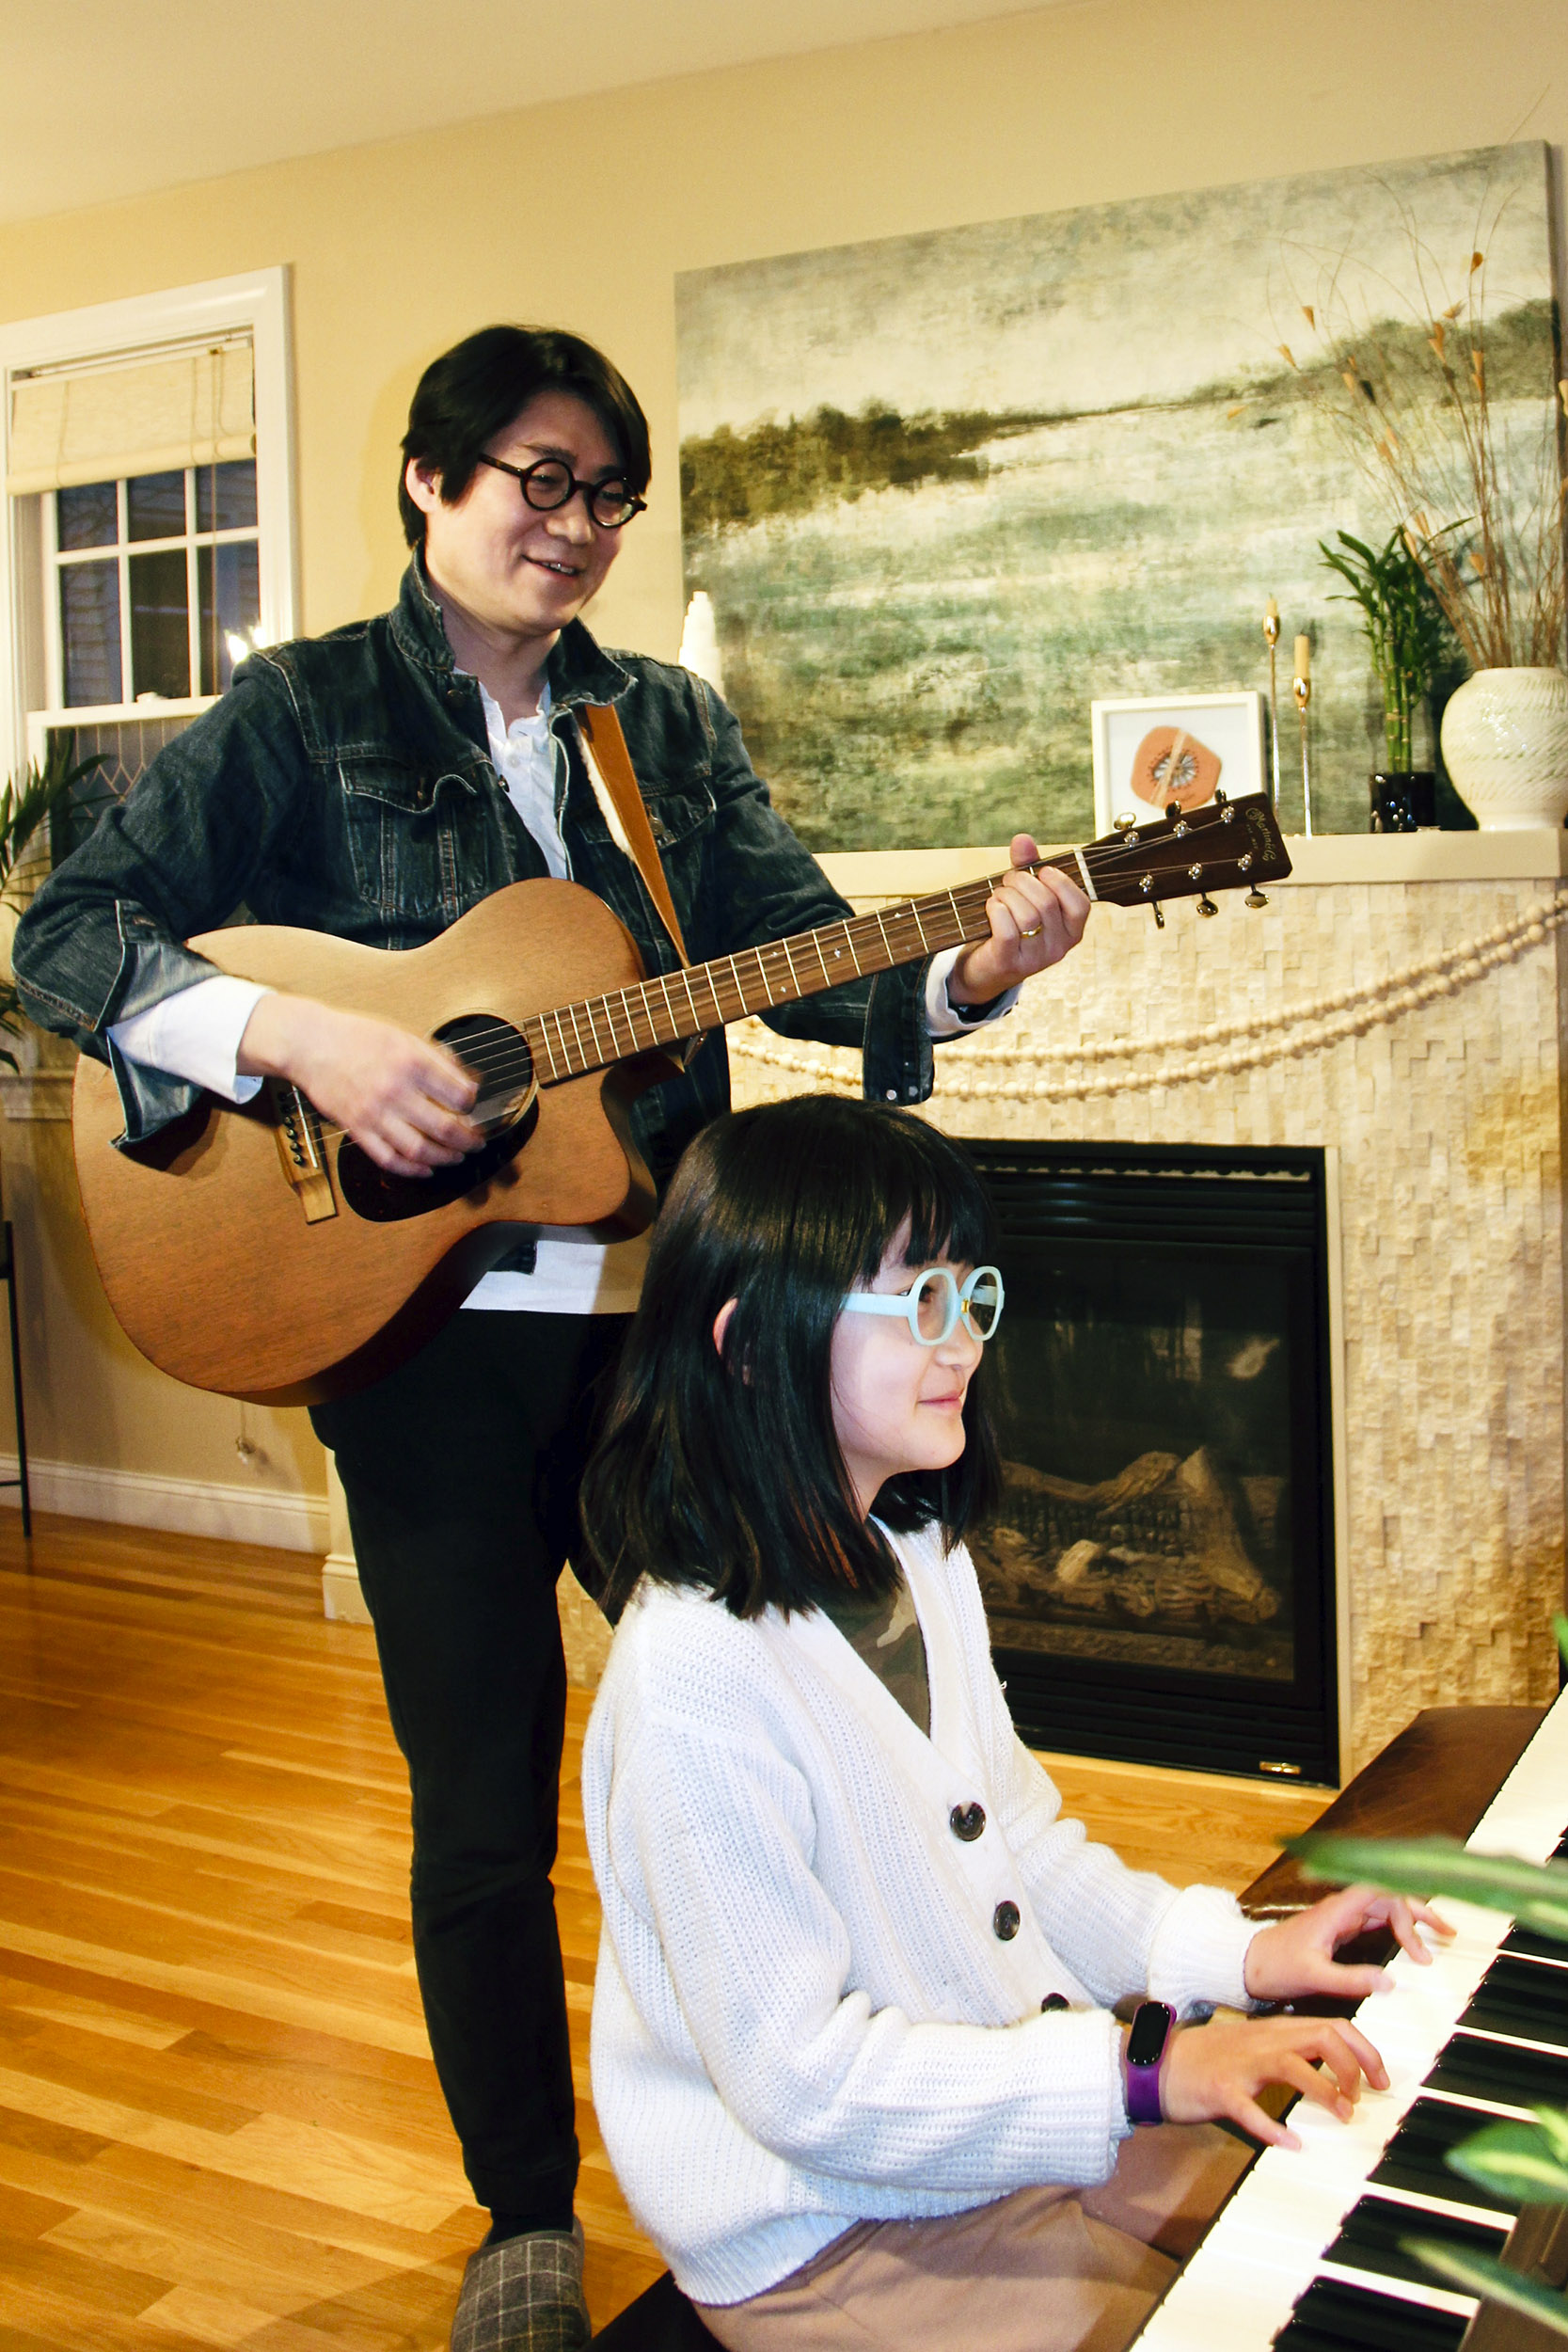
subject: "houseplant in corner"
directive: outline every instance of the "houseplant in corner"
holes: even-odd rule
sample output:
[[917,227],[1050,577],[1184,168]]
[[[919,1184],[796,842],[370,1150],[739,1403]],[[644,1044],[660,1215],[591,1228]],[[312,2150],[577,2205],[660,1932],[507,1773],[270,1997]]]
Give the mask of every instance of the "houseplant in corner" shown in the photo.
[[[0,1034],[13,1039],[20,1035],[24,1017],[9,966],[9,941],[22,909],[17,889],[29,846],[55,808],[76,785],[103,763],[103,753],[72,764],[67,743],[53,742],[42,763],[28,768],[19,787],[8,779],[0,788]],[[6,1044],[0,1042],[0,1062],[17,1072],[17,1057]]]
[[1359,605],[1370,656],[1384,701],[1386,767],[1370,778],[1372,831],[1406,831],[1435,824],[1435,779],[1432,771],[1415,771],[1413,743],[1415,715],[1449,653],[1449,634],[1444,616],[1402,529],[1397,525],[1385,545],[1376,549],[1343,530],[1337,532],[1338,548],[1318,542],[1323,562],[1347,583],[1346,594],[1334,599]]
[[1407,316],[1378,320],[1353,316],[1334,278],[1323,300],[1301,309],[1327,353],[1304,374],[1308,396],[1326,405],[1428,583],[1473,671],[1444,711],[1441,740],[1449,777],[1484,829],[1560,826],[1568,810],[1568,679],[1563,674],[1565,604],[1564,524],[1568,510],[1562,428],[1568,386],[1560,382],[1549,404],[1543,395],[1559,364],[1550,305],[1524,302],[1488,318],[1484,251],[1468,252],[1459,298],[1448,302],[1440,267],[1407,220],[1417,295]]

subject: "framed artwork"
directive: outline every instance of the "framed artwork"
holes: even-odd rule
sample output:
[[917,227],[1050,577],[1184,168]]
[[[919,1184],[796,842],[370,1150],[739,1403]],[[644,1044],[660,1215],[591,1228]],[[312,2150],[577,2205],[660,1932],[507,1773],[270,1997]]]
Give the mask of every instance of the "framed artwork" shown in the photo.
[[1264,697],[1258,690],[1227,692],[1092,700],[1091,707],[1095,834],[1108,833],[1117,816],[1162,814],[1173,799],[1185,811],[1211,803],[1219,786],[1233,799],[1265,788]]
[[[1340,528],[1380,544],[1389,526],[1320,388],[1339,383],[1333,335],[1314,325],[1326,284],[1395,356],[1428,351],[1422,302],[1440,279],[1462,297],[1482,223],[1489,330],[1499,355],[1491,410],[1512,453],[1539,449],[1554,482],[1560,413],[1545,147],[1518,145],[1148,197],[698,268],[676,278],[685,594],[708,597],[727,695],[779,810],[816,851],[999,844],[1022,828],[1052,842],[1084,839],[1094,821],[1086,732],[1092,700],[1140,697],[1178,706],[1190,688],[1267,690],[1264,605],[1277,599],[1285,644],[1311,636],[1314,819],[1317,830],[1365,831],[1368,772],[1385,764],[1380,704],[1358,614],[1318,551]],[[1435,394],[1419,423],[1440,447],[1451,427]]]

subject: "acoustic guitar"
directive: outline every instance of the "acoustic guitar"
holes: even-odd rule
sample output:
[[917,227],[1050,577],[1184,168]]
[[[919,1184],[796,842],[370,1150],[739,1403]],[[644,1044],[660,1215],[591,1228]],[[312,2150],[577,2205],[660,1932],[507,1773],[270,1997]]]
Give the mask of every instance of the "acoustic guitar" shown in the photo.
[[[640,1090],[673,1073],[669,1051],[721,1025],[987,936],[985,880],[648,978],[630,935],[601,899],[573,882],[539,880],[499,890],[426,946],[390,953],[298,929],[244,926],[199,936],[190,946],[226,972],[401,1025],[446,1042],[482,1080],[473,1115],[486,1140],[459,1166],[420,1180],[388,1176],[291,1085],[271,1081],[244,1107],[204,1095],[189,1114],[128,1151],[112,1148],[123,1125],[116,1087],[103,1062],[81,1058],[72,1103],[76,1168],[88,1232],[111,1306],[130,1339],[155,1365],[186,1383],[252,1401],[308,1404],[344,1392],[390,1369],[426,1340],[524,1229],[564,1226],[609,1237],[641,1230],[654,1213],[653,1185],[630,1138],[627,1110]],[[1261,794],[1150,820],[1039,862],[1077,880],[1095,900],[1137,907],[1186,896],[1212,914],[1212,890],[1249,885],[1248,905],[1264,903],[1259,883],[1291,872],[1273,809]]]

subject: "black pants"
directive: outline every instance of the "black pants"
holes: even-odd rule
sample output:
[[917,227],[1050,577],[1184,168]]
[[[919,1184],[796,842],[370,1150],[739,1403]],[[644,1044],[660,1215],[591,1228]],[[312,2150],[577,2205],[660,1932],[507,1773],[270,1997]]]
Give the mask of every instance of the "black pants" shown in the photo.
[[412,1911],[416,1964],[435,2061],[478,2202],[519,2214],[570,2207],[578,2167],[564,1989],[552,1887],[566,1682],[554,1588],[565,1557],[578,1549],[577,1492],[596,1414],[627,1318],[460,1311],[417,1358],[372,1388],[311,1412],[318,1435],[334,1453],[346,1495],[362,1589],[374,1624],[391,1724],[409,1769],[413,1818]]

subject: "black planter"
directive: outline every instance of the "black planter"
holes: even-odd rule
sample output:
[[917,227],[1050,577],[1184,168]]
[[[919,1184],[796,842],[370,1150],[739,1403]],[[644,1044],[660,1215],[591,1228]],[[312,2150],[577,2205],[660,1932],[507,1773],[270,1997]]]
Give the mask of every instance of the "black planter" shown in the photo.
[[1369,778],[1370,833],[1406,833],[1437,828],[1434,771],[1376,772]]

